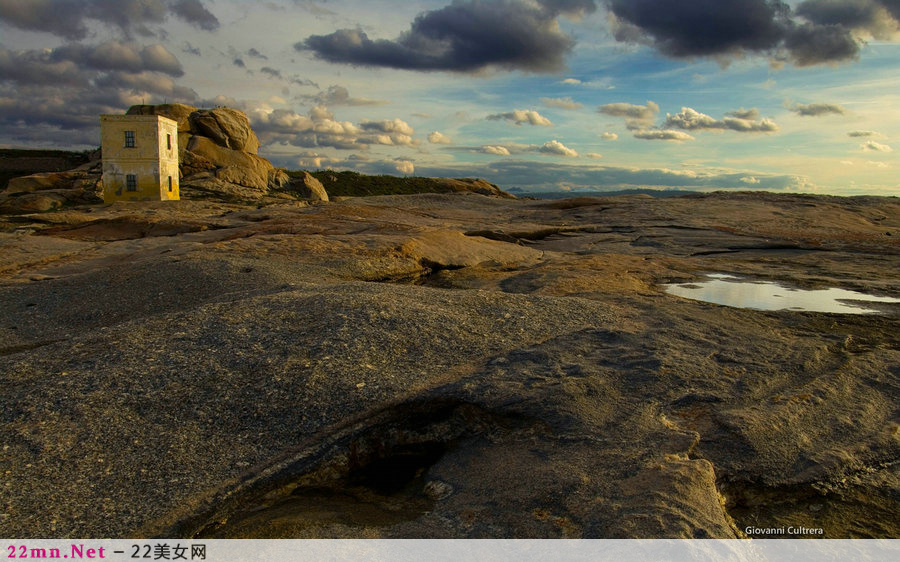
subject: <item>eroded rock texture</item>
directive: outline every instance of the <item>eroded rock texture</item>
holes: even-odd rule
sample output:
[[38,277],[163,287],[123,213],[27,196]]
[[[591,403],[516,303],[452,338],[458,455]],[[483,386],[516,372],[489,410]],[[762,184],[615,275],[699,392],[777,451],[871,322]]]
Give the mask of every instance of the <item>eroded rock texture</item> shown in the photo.
[[761,312],[690,301],[665,294],[659,284],[722,272],[810,287],[836,286],[898,297],[900,205],[892,198],[837,198],[763,194],[720,194],[671,199],[626,197],[523,202],[461,193],[350,199],[321,206],[294,202],[260,207],[209,201],[74,208],[1,223],[0,338],[0,469],[5,477],[0,535],[11,537],[245,536],[252,537],[737,537],[749,526],[822,528],[826,537],[898,537],[900,442],[898,304],[879,304],[881,314],[858,316],[789,311]]

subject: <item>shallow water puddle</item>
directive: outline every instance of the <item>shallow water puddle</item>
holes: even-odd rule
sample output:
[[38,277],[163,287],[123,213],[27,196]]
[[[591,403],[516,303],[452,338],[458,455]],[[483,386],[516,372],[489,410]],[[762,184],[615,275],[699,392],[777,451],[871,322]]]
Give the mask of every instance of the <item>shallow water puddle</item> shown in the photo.
[[732,275],[720,274],[711,274],[706,281],[695,283],[669,284],[665,285],[667,293],[680,297],[734,307],[762,310],[786,310],[854,314],[873,314],[881,311],[866,306],[865,302],[900,303],[900,299],[876,296],[849,290],[835,288],[811,290],[791,288],[772,282],[747,280]]

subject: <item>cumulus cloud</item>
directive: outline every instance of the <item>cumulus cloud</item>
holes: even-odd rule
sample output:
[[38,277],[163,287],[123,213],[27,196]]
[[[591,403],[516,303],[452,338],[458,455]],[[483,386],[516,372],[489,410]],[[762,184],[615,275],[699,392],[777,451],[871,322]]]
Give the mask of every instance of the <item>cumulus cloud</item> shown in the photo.
[[366,130],[380,131],[387,133],[397,133],[401,134],[412,135],[414,132],[413,128],[407,123],[399,118],[396,118],[392,120],[370,121],[363,121],[360,127]]
[[[301,168],[310,169],[320,169],[328,167],[331,164],[340,162],[340,159],[317,153],[313,151],[303,151],[289,162],[285,164],[289,166],[297,165]],[[280,159],[273,158],[273,163]]]
[[314,151],[304,151],[295,155],[274,154],[269,156],[269,160],[278,167],[295,168],[299,166],[302,169],[332,169],[347,168],[351,169],[363,167],[369,162],[369,158],[363,155],[357,154],[352,154],[344,158],[321,153]]
[[343,150],[365,150],[373,145],[394,146],[416,146],[417,142],[413,139],[414,129],[401,119],[377,121],[364,121],[358,124],[335,119],[334,113],[324,106],[313,107],[306,115],[287,109],[274,109],[266,103],[258,102],[242,102],[222,97],[206,100],[206,105],[226,105],[240,109],[246,112],[263,145],[287,145],[312,149],[328,147]]
[[879,137],[883,135],[874,131],[852,131],[848,132],[848,136],[857,138],[862,137]]
[[540,98],[540,100],[545,106],[569,110],[576,110],[582,108],[583,104],[576,102],[570,97],[563,98]]
[[873,141],[869,141],[861,145],[861,148],[866,151],[881,152],[892,152],[893,150],[891,146]]
[[369,106],[384,105],[390,103],[386,101],[363,98],[352,97],[347,88],[337,85],[332,85],[322,92],[314,96],[302,96],[303,99],[310,100],[322,105],[335,106]]
[[565,146],[565,145],[555,139],[547,142],[539,148],[539,152],[545,154],[568,157],[577,157],[578,153],[574,150]]
[[328,147],[343,150],[365,150],[372,145],[397,146],[415,146],[416,142],[412,137],[414,129],[401,119],[378,121],[364,121],[358,124],[335,119],[334,113],[324,106],[314,106],[306,115],[287,109],[274,109],[266,103],[258,102],[243,102],[221,97],[206,101],[206,105],[226,105],[240,109],[246,112],[263,145],[286,145],[312,149],[316,149]]
[[437,131],[434,131],[428,135],[428,141],[433,144],[452,144],[451,139],[445,135]]
[[500,156],[510,156],[511,154],[510,150],[504,146],[490,145],[485,145],[479,149],[479,152]]
[[399,172],[406,175],[411,175],[415,173],[415,166],[413,162],[406,160],[397,160],[395,165],[395,169]]
[[760,117],[760,111],[756,108],[746,109],[742,107],[738,109],[727,113],[726,112],[726,116],[749,120],[758,120]]
[[535,72],[557,71],[564,67],[564,59],[576,42],[559,28],[557,18],[561,16],[576,18],[597,9],[593,0],[500,0],[489,2],[474,0],[457,0],[448,6],[419,14],[404,33],[394,40],[372,39],[361,29],[341,29],[327,35],[313,35],[295,44],[297,51],[311,51],[316,57],[330,62],[411,70],[473,72],[494,68]]
[[602,114],[625,118],[626,126],[631,130],[637,130],[646,128],[652,124],[660,110],[659,105],[649,100],[645,106],[626,103],[617,103],[607,104],[599,107],[597,111]]
[[600,135],[603,140],[614,141],[618,139],[618,134],[610,132],[605,132],[601,135]]
[[88,37],[88,22],[92,20],[118,27],[128,38],[135,33],[148,34],[146,25],[163,24],[169,15],[173,15],[200,29],[211,31],[219,28],[219,20],[198,0],[0,0],[0,21],[23,30],[47,32],[69,40],[79,40]]
[[682,131],[657,129],[643,129],[634,131],[634,137],[643,140],[655,140],[676,141],[680,142],[684,141],[695,140],[694,137]]
[[585,157],[592,159],[602,159],[603,155],[599,153],[592,153],[594,152],[585,154]]
[[666,0],[606,0],[612,31],[617,40],[648,45],[668,56],[679,58],[712,57],[720,59],[751,54],[766,56],[779,61],[789,61],[799,67],[857,59],[864,37],[888,38],[897,34],[900,5],[894,0],[807,0],[800,3],[794,12],[788,4],[778,0],[733,0],[726,2],[703,0],[685,0],[674,4]]
[[846,113],[845,108],[837,104],[823,103],[801,104],[797,103],[789,107],[790,111],[794,112],[802,116],[819,116],[831,114],[837,114],[842,115]]
[[[663,127],[690,130],[730,130],[740,132],[778,132],[778,125],[770,119],[753,120],[741,117],[727,116],[719,120],[688,107],[683,107],[681,112],[673,115],[668,113]],[[758,110],[753,109],[749,110],[739,110],[733,113],[747,116],[758,117]]]
[[527,124],[537,126],[552,126],[552,122],[548,119],[537,112],[532,110],[517,110],[510,112],[490,115],[486,118],[489,120],[506,120],[514,122],[517,125]]

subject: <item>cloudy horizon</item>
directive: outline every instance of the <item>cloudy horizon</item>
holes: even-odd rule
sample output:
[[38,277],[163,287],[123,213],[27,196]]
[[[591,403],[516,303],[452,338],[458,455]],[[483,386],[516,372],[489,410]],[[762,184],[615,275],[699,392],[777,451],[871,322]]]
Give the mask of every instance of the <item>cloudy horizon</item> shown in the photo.
[[260,154],[284,168],[329,168],[401,175],[482,177],[507,189],[575,191],[641,188],[764,190],[837,194],[899,195],[900,95],[900,3],[896,0],[735,0],[730,2],[642,0],[319,0],[275,0],[249,3],[237,0],[0,0],[0,147],[86,149],[99,145],[99,113],[124,113],[130,105],[180,102],[200,107],[224,105],[245,111],[262,143]]

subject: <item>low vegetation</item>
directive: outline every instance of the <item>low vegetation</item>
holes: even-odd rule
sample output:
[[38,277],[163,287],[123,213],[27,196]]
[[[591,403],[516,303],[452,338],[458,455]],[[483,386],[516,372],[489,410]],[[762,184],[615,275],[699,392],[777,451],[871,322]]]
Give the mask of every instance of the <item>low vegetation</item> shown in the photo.
[[[329,196],[365,196],[428,193],[445,193],[454,191],[452,185],[445,181],[426,177],[400,177],[385,175],[366,175],[351,171],[341,171],[321,170],[310,173],[323,184]],[[287,171],[288,175],[292,177],[302,176],[303,171]]]

